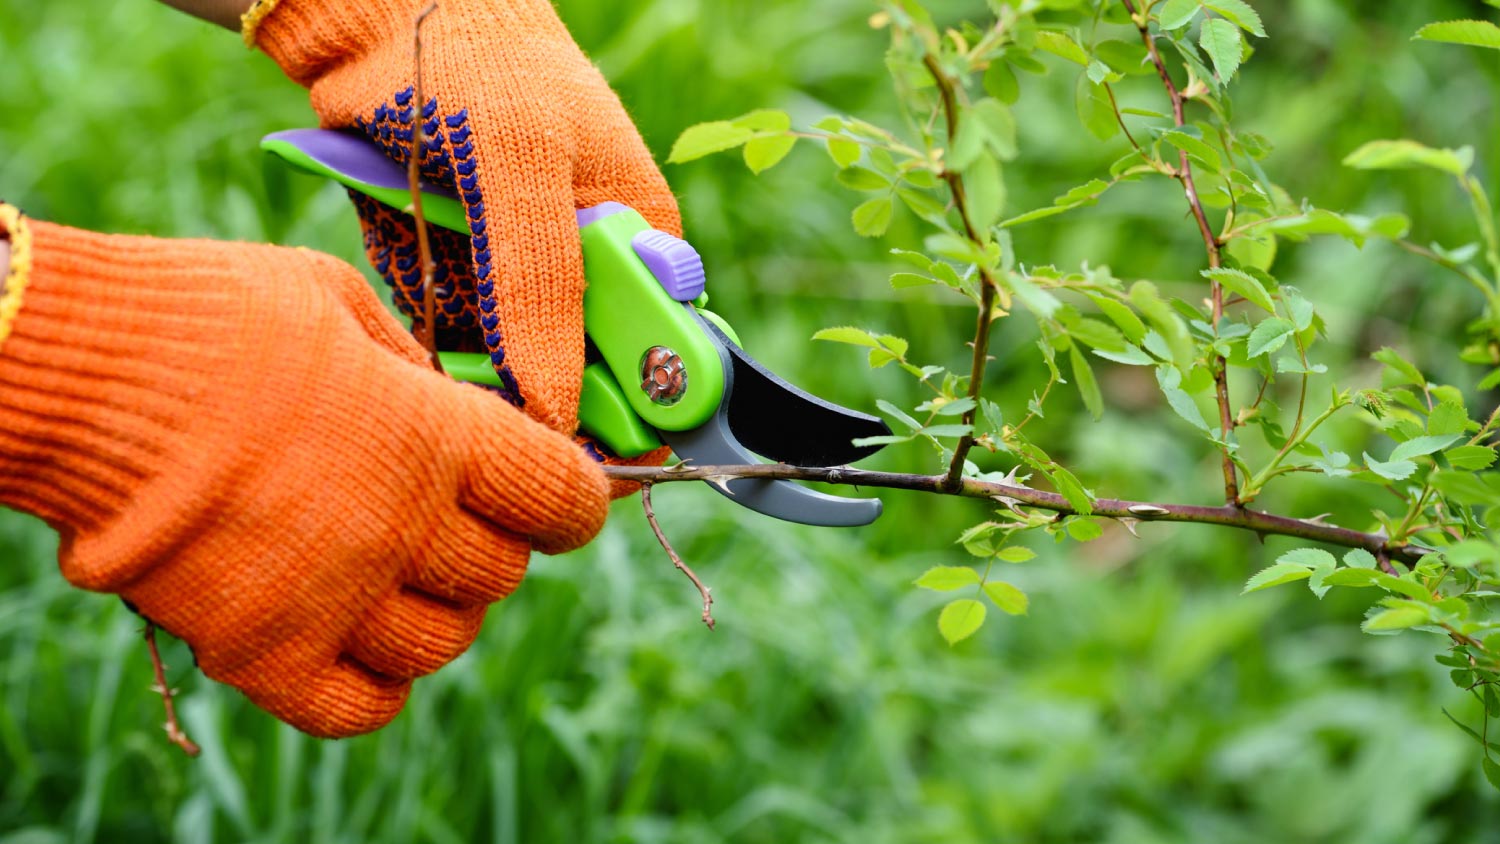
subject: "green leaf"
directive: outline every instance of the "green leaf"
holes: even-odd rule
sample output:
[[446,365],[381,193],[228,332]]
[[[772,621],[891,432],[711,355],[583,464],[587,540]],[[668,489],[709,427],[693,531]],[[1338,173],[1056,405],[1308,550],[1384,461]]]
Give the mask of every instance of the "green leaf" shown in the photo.
[[1095,349],[1092,353],[1104,359],[1123,364],[1138,366],[1154,366],[1159,362],[1140,348],[1134,345],[1127,345],[1123,351],[1110,351]]
[[1177,369],[1169,364],[1157,367],[1157,378],[1159,386],[1172,409],[1183,419],[1202,431],[1209,431],[1209,426],[1203,416],[1201,411],[1190,395],[1180,388],[1181,374]]
[[987,152],[983,152],[964,170],[966,195],[970,218],[977,230],[986,236],[994,223],[999,220],[1005,199],[1005,188],[996,159]]
[[890,282],[893,289],[901,289],[925,286],[937,284],[939,280],[926,276],[908,272],[893,273],[890,278]]
[[1460,402],[1440,402],[1429,415],[1427,425],[1428,434],[1461,434],[1468,428],[1469,420],[1466,409]]
[[1065,524],[1068,535],[1074,540],[1081,543],[1093,541],[1103,535],[1103,529],[1097,519],[1082,517],[1075,517],[1067,520]]
[[1243,297],[1253,304],[1273,314],[1275,313],[1275,304],[1267,290],[1259,280],[1240,270],[1224,268],[1203,270],[1201,275],[1219,281],[1224,288]]
[[1029,604],[1028,596],[1021,590],[1012,584],[1001,581],[988,581],[983,585],[983,590],[986,595],[999,609],[1010,615],[1026,615]]
[[867,201],[855,208],[852,214],[852,220],[855,230],[859,235],[867,237],[877,237],[882,235],[888,230],[893,214],[893,202],[888,196]]
[[826,140],[829,155],[840,169],[847,168],[860,159],[861,155],[861,147],[857,142],[843,138],[831,137]]
[[870,332],[850,326],[843,327],[832,327],[819,330],[813,335],[811,339],[862,346],[876,347],[880,344]]
[[1305,566],[1293,563],[1276,563],[1257,573],[1248,580],[1241,594],[1258,591],[1275,586],[1309,578],[1312,572]]
[[983,129],[982,137],[983,145],[992,151],[995,156],[1002,160],[1011,160],[1018,154],[1017,139],[1017,123],[1010,109],[997,99],[985,98],[974,104],[965,114],[967,122],[977,125]]
[[1440,435],[1436,436],[1421,436],[1399,444],[1390,455],[1390,460],[1395,461],[1405,460],[1415,457],[1431,454],[1446,447],[1458,439],[1458,435]]
[[1177,129],[1162,132],[1161,139],[1176,148],[1188,154],[1199,161],[1210,170],[1217,173],[1222,169],[1222,162],[1219,153],[1211,146],[1199,138]]
[[1109,96],[1104,86],[1093,82],[1085,75],[1080,74],[1075,90],[1075,107],[1082,123],[1089,133],[1099,140],[1108,140],[1118,133],[1119,128]]
[[1211,19],[1204,22],[1201,30],[1199,44],[1212,60],[1215,72],[1222,82],[1228,83],[1236,73],[1241,63],[1243,52],[1243,37],[1238,27],[1230,21],[1221,19]]
[[1361,588],[1374,586],[1380,572],[1367,568],[1341,568],[1323,576],[1322,585],[1330,587],[1335,586]]
[[1405,360],[1400,354],[1390,347],[1384,347],[1370,356],[1376,361],[1385,364],[1388,377],[1385,383],[1389,386],[1397,386],[1408,384],[1423,386],[1427,383],[1423,374],[1411,363]]
[[1482,768],[1484,774],[1487,780],[1493,788],[1500,789],[1500,763],[1497,763],[1487,755],[1481,758]]
[[751,139],[745,146],[743,153],[746,164],[753,173],[759,174],[772,167],[784,159],[794,146],[796,141],[795,137],[783,135]]
[[1312,568],[1337,565],[1334,557],[1326,551],[1314,548],[1299,548],[1287,552],[1278,557],[1278,562],[1292,563]]
[[1198,12],[1202,4],[1197,0],[1167,0],[1157,14],[1158,22],[1163,29],[1170,30],[1177,29],[1187,25]]
[[727,121],[714,121],[689,127],[679,136],[668,157],[668,163],[681,163],[694,160],[713,153],[735,148],[744,144],[754,137],[754,131]]
[[1399,630],[1426,624],[1430,621],[1430,614],[1426,609],[1414,606],[1406,605],[1385,610],[1367,619],[1361,626],[1366,631],[1376,631]]
[[839,171],[835,177],[838,182],[845,187],[858,191],[886,191],[890,189],[891,183],[889,179],[867,168],[859,166],[851,166]]
[[1080,351],[1078,344],[1074,343],[1069,348],[1070,360],[1075,383],[1085,405],[1096,422],[1101,419],[1103,414],[1103,398],[1095,376],[1087,360]]
[[958,599],[947,604],[941,612],[938,621],[939,632],[950,646],[974,634],[983,624],[988,610],[983,603],[972,599]]
[[1125,304],[1110,297],[1098,294],[1089,293],[1088,296],[1096,305],[1124,334],[1133,343],[1140,343],[1147,331],[1146,326],[1134,312]]
[[1070,36],[1064,33],[1053,31],[1041,30],[1036,33],[1036,47],[1082,66],[1086,66],[1091,62],[1088,53]]
[[1382,477],[1392,480],[1402,480],[1414,473],[1417,468],[1415,464],[1409,461],[1401,461],[1381,462],[1376,460],[1366,452],[1362,455],[1369,470]]
[[1271,317],[1258,324],[1247,340],[1247,355],[1252,358],[1279,350],[1295,331],[1294,325],[1288,320],[1278,317]]
[[1367,550],[1363,549],[1352,549],[1345,554],[1343,558],[1344,564],[1349,567],[1365,569],[1373,569],[1377,565],[1377,561],[1373,554]]
[[1093,497],[1070,471],[1060,466],[1055,466],[1047,473],[1057,490],[1069,503],[1072,508],[1080,515],[1088,515],[1092,513]]
[[1022,546],[1011,546],[1000,550],[996,555],[997,558],[1008,563],[1023,563],[1035,558],[1037,554],[1029,548]]
[[1243,29],[1259,37],[1267,37],[1259,14],[1250,5],[1242,0],[1205,0],[1204,5],[1222,15]]
[[1486,21],[1472,20],[1455,20],[1428,24],[1418,30],[1413,39],[1500,49],[1500,28]]
[[788,131],[791,126],[791,118],[785,111],[773,109],[759,109],[740,116],[730,121],[731,125],[756,132],[780,133]]
[[983,85],[987,93],[1004,103],[1011,104],[1015,103],[1020,95],[1019,85],[1014,72],[1010,65],[1004,61],[996,60],[991,62],[983,78]]
[[1368,142],[1346,156],[1342,163],[1346,166],[1358,169],[1407,169],[1421,167],[1436,169],[1457,176],[1463,176],[1473,163],[1473,149],[1467,146],[1457,149],[1435,149],[1411,140],[1400,139],[1396,140],[1380,140]]
[[1470,539],[1442,549],[1442,554],[1450,566],[1462,568],[1471,568],[1478,565],[1500,561],[1500,549],[1493,543],[1476,539]]
[[1493,447],[1473,445],[1466,445],[1454,448],[1444,452],[1444,456],[1453,468],[1466,471],[1477,471],[1489,468],[1496,460],[1496,451]]
[[981,579],[975,569],[965,566],[933,566],[912,582],[919,588],[937,591],[952,591],[979,583]]

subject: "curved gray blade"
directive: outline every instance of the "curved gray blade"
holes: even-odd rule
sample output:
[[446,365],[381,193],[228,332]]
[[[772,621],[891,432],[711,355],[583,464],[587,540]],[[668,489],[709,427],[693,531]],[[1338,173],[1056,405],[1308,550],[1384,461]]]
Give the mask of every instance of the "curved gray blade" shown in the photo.
[[[817,526],[861,526],[871,523],[881,515],[883,506],[879,499],[844,498],[827,494],[784,480],[754,479],[737,479],[714,487],[733,501],[757,512],[786,521]],[[689,460],[700,466],[760,463],[756,456],[737,440],[729,421],[729,405],[736,388],[735,379],[738,373],[732,365],[727,342],[718,342],[718,347],[725,371],[725,401],[711,418],[698,428],[683,432],[658,431],[662,438],[682,460]],[[695,314],[695,318],[716,337],[723,337],[707,321]]]
[[735,389],[726,399],[729,426],[738,441],[755,453],[782,463],[807,467],[841,466],[858,461],[879,451],[883,446],[853,446],[852,439],[892,434],[891,430],[881,418],[839,406],[803,391],[772,373],[710,323],[703,321],[708,331],[727,351],[731,359]]

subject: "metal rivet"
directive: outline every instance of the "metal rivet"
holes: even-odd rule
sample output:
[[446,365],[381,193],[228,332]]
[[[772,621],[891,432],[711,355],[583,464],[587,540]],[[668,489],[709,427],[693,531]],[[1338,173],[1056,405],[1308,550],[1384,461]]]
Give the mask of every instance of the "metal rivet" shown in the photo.
[[688,389],[688,378],[682,358],[671,348],[663,346],[653,346],[643,355],[640,369],[642,382],[641,389],[654,403],[664,406],[676,405],[682,398]]

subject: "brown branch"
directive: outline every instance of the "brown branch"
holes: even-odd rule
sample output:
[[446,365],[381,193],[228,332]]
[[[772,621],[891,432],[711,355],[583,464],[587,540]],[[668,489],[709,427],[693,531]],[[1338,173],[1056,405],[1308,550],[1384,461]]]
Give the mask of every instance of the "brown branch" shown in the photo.
[[[711,613],[713,600],[710,588],[706,587],[696,574],[680,557],[663,533],[653,509],[651,497],[652,479],[646,479],[641,482],[642,503],[645,515],[660,545],[666,552],[676,568],[687,576],[699,591],[702,598],[702,619],[711,632],[715,627],[715,621]],[[606,469],[613,468],[606,465]]]
[[417,237],[418,255],[422,273],[424,330],[420,339],[429,353],[434,368],[441,373],[443,367],[437,351],[434,274],[435,270],[424,213],[420,183],[420,166],[423,156],[425,144],[422,113],[425,107],[422,82],[421,56],[422,52],[422,24],[438,8],[435,0],[416,17],[414,25],[414,74],[412,118],[412,137],[407,173]]
[[143,633],[149,650],[154,672],[155,683],[152,689],[162,696],[167,720],[163,726],[170,741],[178,746],[190,757],[197,757],[201,751],[198,745],[191,741],[181,727],[176,714],[173,699],[177,692],[168,686],[165,675],[166,667],[161,660],[155,636],[157,626],[147,619]]
[[[1021,486],[962,479],[957,490],[948,487],[946,475],[922,475],[873,471],[846,467],[808,468],[777,464],[714,466],[680,465],[662,468],[650,467],[604,466],[605,473],[612,478],[641,483],[648,489],[651,483],[694,481],[721,482],[741,478],[812,481],[845,486],[900,489],[972,498],[982,498],[1074,516],[1078,511],[1061,495]],[[1363,548],[1379,556],[1415,563],[1430,550],[1376,533],[1366,533],[1323,523],[1320,519],[1297,519],[1250,509],[1241,505],[1203,506],[1099,498],[1094,501],[1091,515],[1122,520],[1194,523],[1237,528],[1260,534],[1289,536],[1348,548]]]
[[[1179,168],[1176,177],[1180,182],[1204,243],[1210,268],[1216,269],[1222,266],[1221,244],[1213,233],[1197,190],[1190,160],[1186,151],[1179,150]],[[1138,30],[1152,62],[1171,101],[1174,124],[1179,128],[1184,126],[1184,97],[1173,81],[1149,31],[1149,19],[1143,14],[1138,14],[1133,0],[1122,0]],[[1235,425],[1228,393],[1226,360],[1216,355],[1214,371],[1215,387],[1223,437],[1227,440],[1231,435]],[[1237,506],[1240,502],[1236,470],[1229,448],[1226,444],[1222,449],[1222,466],[1226,504]],[[1213,324],[1216,332],[1224,312],[1223,288],[1217,279],[1210,279]]]
[[[944,488],[950,492],[959,488],[966,458],[974,443],[973,427],[976,422],[979,398],[989,357],[990,334],[998,285],[990,270],[981,261],[978,267],[982,282],[978,316],[974,339],[968,396],[976,404],[962,415],[961,423],[970,426],[970,432],[959,439],[943,482]],[[950,152],[958,130],[958,108],[953,81],[942,69],[933,55],[929,53],[924,56],[924,64],[935,81],[943,104],[948,145]],[[970,218],[962,175],[944,166],[943,178],[948,185],[968,238],[982,249],[985,242]]]

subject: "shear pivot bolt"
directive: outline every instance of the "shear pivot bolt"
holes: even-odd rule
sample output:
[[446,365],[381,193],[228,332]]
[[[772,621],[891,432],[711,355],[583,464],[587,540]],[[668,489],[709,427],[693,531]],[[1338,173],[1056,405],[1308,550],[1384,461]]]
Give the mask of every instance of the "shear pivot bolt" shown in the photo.
[[688,386],[687,375],[683,361],[675,351],[666,346],[654,346],[645,353],[641,363],[642,391],[656,404],[666,406],[675,405],[684,395]]

